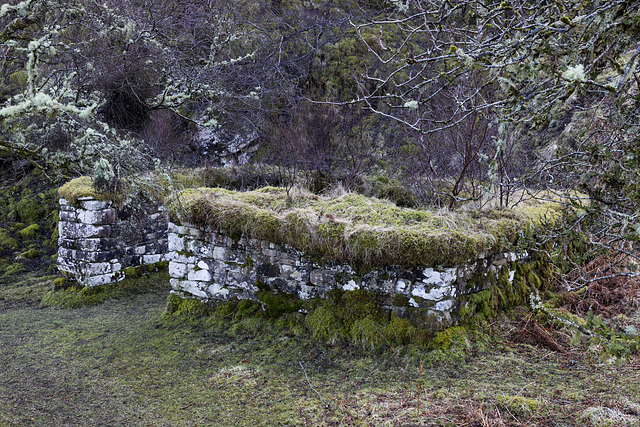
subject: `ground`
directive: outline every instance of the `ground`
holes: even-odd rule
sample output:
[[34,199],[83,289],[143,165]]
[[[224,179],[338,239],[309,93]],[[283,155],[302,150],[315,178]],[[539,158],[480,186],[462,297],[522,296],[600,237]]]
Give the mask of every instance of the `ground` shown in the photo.
[[394,349],[372,352],[347,344],[328,346],[278,327],[264,319],[223,320],[217,323],[184,323],[184,319],[162,320],[166,308],[168,288],[161,282],[144,294],[122,296],[95,306],[73,309],[42,308],[39,302],[54,280],[25,274],[12,283],[0,284],[0,333],[3,342],[0,357],[0,426],[138,425],[142,426],[203,425],[378,426],[539,426],[640,425],[640,360],[632,358],[618,366],[576,351],[562,353],[517,342],[513,337],[519,315],[497,320],[487,326],[493,331],[491,345],[472,351],[465,363],[435,362]]

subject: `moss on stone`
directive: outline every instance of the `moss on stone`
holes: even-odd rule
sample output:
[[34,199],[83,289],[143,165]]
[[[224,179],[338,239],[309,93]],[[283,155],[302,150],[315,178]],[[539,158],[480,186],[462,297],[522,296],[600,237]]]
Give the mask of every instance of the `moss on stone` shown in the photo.
[[301,191],[289,199],[285,189],[274,187],[266,187],[256,191],[239,192],[222,189],[200,188],[181,191],[168,203],[171,216],[176,220],[211,227],[230,236],[255,238],[277,243],[286,243],[318,259],[347,262],[359,270],[392,265],[410,267],[422,265],[458,265],[482,254],[493,253],[516,241],[518,234],[542,223],[540,215],[561,220],[561,206],[555,203],[538,204],[533,202],[510,211],[497,211],[487,215],[473,215],[467,212],[439,213],[428,210],[401,208],[388,201],[371,198],[355,194],[346,194],[339,197],[322,197]]
[[136,278],[134,277],[139,277],[143,274],[142,273],[141,269],[138,267],[133,267],[133,266],[127,268],[123,270],[125,275],[125,277]]
[[40,226],[37,224],[32,224],[24,228],[17,233],[23,238],[26,239],[30,239],[35,237],[40,230]]
[[37,258],[43,254],[43,251],[33,248],[26,250],[18,255],[18,258],[31,259]]
[[184,298],[176,294],[171,293],[168,298],[167,305],[167,313],[176,316],[189,316],[202,317],[207,316],[213,313],[213,308],[207,303],[195,298]]
[[297,311],[301,307],[301,303],[298,298],[292,295],[279,293],[277,294],[269,290],[257,291],[257,298],[264,304],[264,313],[267,318],[275,319],[280,317],[286,313],[291,313]]
[[14,238],[13,238],[8,230],[0,228],[0,251],[4,252],[5,251],[12,251],[18,248],[18,241]]
[[97,200],[106,201],[108,200],[117,202],[126,199],[126,194],[122,194],[112,195],[96,191],[93,187],[93,179],[89,176],[82,176],[77,178],[76,178],[69,181],[60,187],[58,191],[59,195],[73,205],[78,206],[79,199],[83,197],[90,197]]

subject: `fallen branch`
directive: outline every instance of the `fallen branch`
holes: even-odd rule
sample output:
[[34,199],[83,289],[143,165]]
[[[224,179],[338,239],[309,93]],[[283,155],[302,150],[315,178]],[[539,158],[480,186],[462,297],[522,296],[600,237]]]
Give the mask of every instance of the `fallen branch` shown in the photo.
[[299,360],[299,363],[302,369],[305,376],[305,378],[311,390],[313,390],[318,396],[321,402],[323,401],[322,397],[321,396],[317,390],[312,386],[309,380],[307,375],[306,370],[302,363]]

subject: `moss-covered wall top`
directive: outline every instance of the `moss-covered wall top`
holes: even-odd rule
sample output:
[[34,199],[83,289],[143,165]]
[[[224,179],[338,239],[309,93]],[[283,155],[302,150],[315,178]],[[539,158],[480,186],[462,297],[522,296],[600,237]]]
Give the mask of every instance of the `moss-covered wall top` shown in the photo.
[[185,190],[175,195],[169,204],[170,215],[175,222],[205,226],[235,238],[241,237],[259,239],[279,244],[286,244],[320,260],[346,262],[357,270],[394,265],[406,267],[443,265],[451,266],[501,251],[506,247],[516,244],[520,236],[545,223],[559,221],[562,215],[561,205],[557,203],[542,203],[532,200],[508,211],[488,210],[478,214],[471,212],[435,212],[431,210],[400,208],[390,202],[349,193],[334,197],[324,197],[301,191],[287,193],[284,188],[266,187],[255,191],[239,192],[221,189],[201,188]]

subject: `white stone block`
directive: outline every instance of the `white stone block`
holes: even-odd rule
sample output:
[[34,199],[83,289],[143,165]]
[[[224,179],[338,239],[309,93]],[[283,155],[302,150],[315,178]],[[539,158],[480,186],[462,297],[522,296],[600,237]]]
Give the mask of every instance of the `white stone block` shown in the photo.
[[111,233],[111,227],[107,225],[98,226],[94,225],[62,221],[58,223],[59,236],[62,238],[71,239],[79,239],[101,237],[108,237]]
[[102,251],[110,248],[105,248],[105,239],[97,238],[87,238],[85,239],[81,239],[77,240],[78,244],[78,247],[82,250],[93,252],[97,252]]
[[452,284],[456,281],[457,277],[457,268],[448,268],[443,271],[438,271],[431,268],[426,268],[423,272],[425,277],[422,281],[427,284],[433,285],[444,286],[448,286]]
[[185,264],[193,264],[197,263],[197,260],[195,256],[188,256],[180,254],[174,251],[167,253],[166,258],[167,260],[172,261],[179,262]]
[[178,231],[180,230],[180,226],[172,222],[168,222],[167,227],[167,229],[168,233],[183,234],[185,234]]
[[227,255],[227,251],[225,247],[215,246],[213,250],[212,256],[214,259],[221,260],[225,260]]
[[446,312],[451,310],[454,304],[454,300],[448,299],[450,300],[445,300],[437,302],[435,305],[435,310]]
[[96,210],[90,210],[78,209],[76,212],[77,216],[77,220],[83,223],[88,224],[96,225],[109,224],[114,223],[116,219],[116,210],[111,208],[112,209]]
[[185,247],[184,239],[180,237],[176,233],[170,232],[168,235],[168,250],[171,251],[184,251]]
[[214,296],[226,296],[230,293],[228,289],[223,287],[217,283],[214,283],[207,288],[208,292],[209,295]]
[[85,274],[89,276],[94,276],[99,275],[108,274],[113,272],[112,268],[112,264],[108,262],[102,262],[98,263],[90,263],[86,264]]
[[79,282],[85,286],[91,287],[110,284],[115,283],[117,280],[114,274],[105,274],[103,275],[99,275],[89,276],[80,281]]
[[142,263],[146,265],[153,264],[162,261],[164,257],[163,254],[149,254],[147,255],[143,255],[142,258]]
[[439,301],[446,297],[450,297],[454,295],[456,291],[454,287],[444,286],[442,287],[438,286],[434,287],[427,291],[427,287],[423,284],[417,284],[414,288],[410,294],[427,300],[434,301]]
[[410,283],[402,279],[398,279],[396,283],[396,292],[401,293],[405,293],[408,289]]
[[179,280],[177,286],[179,287],[176,289],[184,291],[193,295],[204,299],[208,298],[207,293],[201,288],[202,284],[200,282],[187,280]]
[[419,304],[415,301],[413,297],[409,299],[409,305],[413,307],[419,307]]
[[193,270],[188,272],[188,280],[193,281],[198,281],[207,282],[211,281],[212,278],[211,273],[209,270],[201,270],[193,271]]
[[360,287],[354,280],[350,280],[347,284],[343,285],[343,290],[348,291],[352,291],[358,289],[360,289]]
[[92,211],[96,211],[109,208],[111,207],[112,203],[111,201],[99,201],[89,197],[90,198],[84,197],[77,198],[79,199],[81,205],[84,209]]
[[301,285],[299,293],[299,297],[302,299],[309,299],[313,298],[317,296],[317,288],[313,286],[305,285]]
[[169,274],[171,278],[176,278],[178,279],[185,278],[187,274],[187,265],[185,264],[173,261],[169,261]]
[[170,286],[175,290],[180,290],[182,289],[180,285],[181,280],[180,280],[177,278],[170,278],[169,283],[170,281]]

